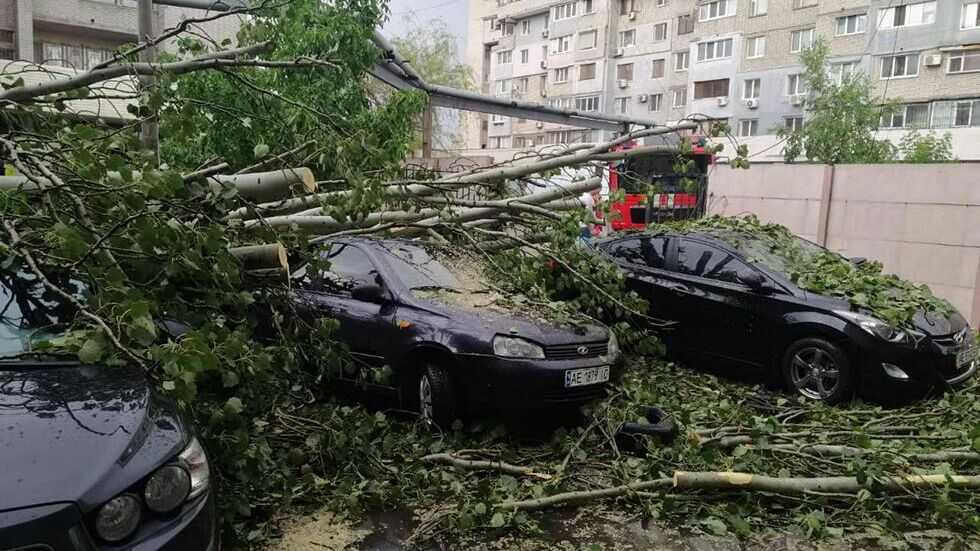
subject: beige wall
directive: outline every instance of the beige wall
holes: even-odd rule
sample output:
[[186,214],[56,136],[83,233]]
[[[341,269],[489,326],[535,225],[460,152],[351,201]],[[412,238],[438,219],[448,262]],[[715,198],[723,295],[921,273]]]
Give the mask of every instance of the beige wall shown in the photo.
[[949,300],[977,327],[980,323],[980,184],[977,180],[980,165],[962,163],[937,165],[845,165],[831,168],[820,165],[757,165],[748,170],[733,170],[726,166],[718,166],[710,176],[708,213],[728,215],[754,213],[762,219],[786,225],[796,234],[823,244],[848,256],[861,256],[882,261],[887,271],[929,286],[936,294]]

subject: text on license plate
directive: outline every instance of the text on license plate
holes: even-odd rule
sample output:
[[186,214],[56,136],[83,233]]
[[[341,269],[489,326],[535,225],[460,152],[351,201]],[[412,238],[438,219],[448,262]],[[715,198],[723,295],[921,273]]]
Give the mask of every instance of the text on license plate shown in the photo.
[[599,367],[568,370],[565,371],[565,388],[589,385],[609,381],[609,366],[601,366]]
[[[957,369],[969,365],[973,360],[977,359],[978,352],[980,352],[980,348],[975,346],[957,353],[956,362]],[[566,373],[566,382],[567,380],[567,371]]]

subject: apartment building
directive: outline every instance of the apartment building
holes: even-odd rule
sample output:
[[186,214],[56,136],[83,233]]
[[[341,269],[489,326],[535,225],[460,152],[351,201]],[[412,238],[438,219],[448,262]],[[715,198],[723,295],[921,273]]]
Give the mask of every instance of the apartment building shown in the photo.
[[[882,120],[881,136],[897,139],[910,127],[952,132],[955,152],[962,159],[980,159],[980,0],[471,0],[467,61],[481,79],[484,92],[586,111],[620,114],[667,123],[698,114],[729,122],[741,141],[777,160],[781,150],[774,135],[779,127],[797,128],[806,123],[806,91],[799,52],[820,36],[830,43],[829,72],[838,79],[859,71],[870,76],[876,96],[902,102],[902,109]],[[467,149],[500,150],[501,157],[517,149],[549,144],[591,141],[602,137],[598,131],[496,116],[469,116],[464,137]]]

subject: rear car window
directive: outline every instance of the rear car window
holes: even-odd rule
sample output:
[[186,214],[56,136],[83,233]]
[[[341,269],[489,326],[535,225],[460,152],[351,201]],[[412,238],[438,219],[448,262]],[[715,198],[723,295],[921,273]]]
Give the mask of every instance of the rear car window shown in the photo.
[[624,240],[613,243],[608,250],[609,254],[613,257],[635,265],[658,269],[664,269],[668,243],[668,238],[661,236],[645,236],[636,238]]

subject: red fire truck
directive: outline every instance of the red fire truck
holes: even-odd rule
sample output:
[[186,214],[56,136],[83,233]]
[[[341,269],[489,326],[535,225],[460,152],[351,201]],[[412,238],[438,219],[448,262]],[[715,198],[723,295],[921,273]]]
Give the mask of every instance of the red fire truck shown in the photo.
[[[668,153],[631,158],[609,165],[609,191],[621,189],[626,193],[624,201],[612,204],[612,209],[620,215],[610,223],[614,230],[643,228],[647,222],[655,223],[671,220],[695,218],[704,214],[707,189],[708,171],[714,161],[713,156],[705,151],[706,139],[699,137],[690,137],[694,149],[688,155],[695,161],[689,172],[678,172],[674,169],[678,159],[676,153]],[[652,197],[650,201],[646,201],[646,192],[652,183],[659,192]],[[685,179],[694,182],[694,190],[681,189]],[[635,142],[628,142],[615,150],[639,147]]]

